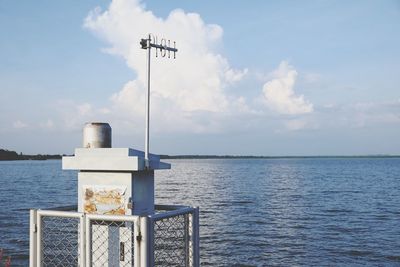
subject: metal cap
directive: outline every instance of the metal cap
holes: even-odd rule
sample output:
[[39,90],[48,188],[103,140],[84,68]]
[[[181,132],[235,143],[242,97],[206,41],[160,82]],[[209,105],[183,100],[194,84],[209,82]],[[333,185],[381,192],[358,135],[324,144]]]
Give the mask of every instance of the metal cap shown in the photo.
[[90,123],[86,123],[83,129],[83,147],[86,148],[111,148],[111,136],[112,131],[110,126],[108,123],[94,122],[88,122]]

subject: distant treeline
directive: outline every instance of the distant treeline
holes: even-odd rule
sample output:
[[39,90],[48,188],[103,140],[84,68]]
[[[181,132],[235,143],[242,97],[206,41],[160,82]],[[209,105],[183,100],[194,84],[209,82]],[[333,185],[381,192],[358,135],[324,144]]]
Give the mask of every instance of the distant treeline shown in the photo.
[[236,159],[234,158],[243,159],[249,159],[266,158],[270,158],[272,157],[258,156],[244,156],[226,155],[160,155],[160,158],[163,159]]
[[[160,159],[299,159],[308,158],[312,159],[319,158],[399,158],[400,155],[365,155],[343,156],[281,156],[262,156],[240,155],[160,155]],[[60,159],[65,155],[50,155],[46,154],[30,155],[19,154],[16,152],[3,149],[0,149],[0,160],[39,160],[56,159]]]
[[1,149],[0,150],[0,160],[38,160],[57,159],[61,159],[62,157],[62,155],[49,155],[45,154],[45,155],[40,154],[36,155],[25,155],[21,153],[20,154],[16,153],[18,152]]
[[319,158],[399,158],[400,155],[365,155],[343,156],[339,155],[327,156],[262,156],[240,155],[160,155],[160,159],[304,159],[308,158],[312,159]]

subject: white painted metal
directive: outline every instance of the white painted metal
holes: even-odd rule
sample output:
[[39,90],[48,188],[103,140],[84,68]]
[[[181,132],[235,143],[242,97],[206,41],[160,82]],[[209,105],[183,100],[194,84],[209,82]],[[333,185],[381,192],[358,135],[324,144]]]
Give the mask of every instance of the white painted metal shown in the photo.
[[36,210],[30,210],[30,252],[29,257],[30,261],[29,266],[31,267],[35,267],[37,262],[36,263],[37,249],[37,217]]
[[151,49],[152,47],[156,49],[156,57],[158,49],[160,50],[162,57],[165,57],[167,50],[168,52],[168,59],[170,56],[170,52],[174,52],[174,58],[175,60],[175,55],[178,50],[177,50],[175,46],[175,41],[174,43],[174,47],[169,47],[170,43],[170,40],[168,40],[168,47],[167,44],[166,39],[161,39],[160,45],[157,42],[158,37],[154,36],[153,41],[150,33],[146,39],[142,39],[141,44],[143,49],[147,49],[147,80],[146,103],[146,113],[145,136],[145,167],[150,169],[149,156],[149,142],[150,120],[150,91],[151,77],[150,73],[151,57]]
[[200,253],[200,247],[199,222],[199,207],[195,207],[197,208],[194,208],[193,217],[192,227],[193,241],[193,263],[194,267],[199,267],[200,265],[200,256],[199,251]]
[[37,210],[37,220],[40,221],[42,216],[54,217],[73,218],[80,218],[82,214],[79,212],[58,211],[56,211],[58,210]]
[[[86,215],[85,218],[85,236],[84,234],[85,242],[85,251],[84,249],[85,262],[87,267],[91,267],[92,255],[91,253],[92,249],[91,242],[88,240],[91,240],[91,232],[90,217]],[[80,236],[83,237],[83,235]]]
[[185,249],[185,266],[190,266],[191,261],[190,260],[191,255],[190,246],[191,239],[190,232],[191,232],[189,228],[189,213],[188,213],[184,215],[185,225],[186,226],[184,230],[185,234],[184,233],[185,243],[184,241]]
[[[138,257],[135,253],[135,239],[136,235],[135,233],[138,220],[138,216],[112,215],[108,215],[86,214],[86,224],[88,225],[86,228],[87,233],[86,236],[86,246],[90,248],[86,250],[87,258],[86,257],[87,266],[93,266],[95,267],[100,266],[98,262],[92,262],[96,259],[92,259],[93,253],[97,250],[103,251],[102,255],[97,260],[101,262],[108,262],[110,266],[114,266],[113,259],[109,258],[110,248],[119,247],[121,241],[125,244],[131,244],[124,250],[124,257],[128,259],[132,258],[132,252],[134,255],[134,259]],[[91,221],[100,221],[113,223],[116,222],[131,222],[135,225],[133,234],[130,229],[121,225],[118,232],[113,232],[113,236],[109,236],[110,233],[107,230],[109,226],[107,224],[103,225],[93,225]],[[104,242],[99,242],[103,247],[98,247],[99,244],[94,243],[94,240],[92,240],[92,234],[97,235],[97,239],[104,239]],[[102,235],[96,234],[96,230],[104,234]]]
[[135,222],[137,221],[139,217],[138,216],[130,215],[109,215],[91,214],[85,214],[86,218],[90,221],[97,220],[111,221],[124,222]]
[[149,232],[150,227],[149,220],[147,217],[140,217],[140,229],[141,233],[140,252],[140,265],[138,266],[142,267],[153,266],[151,265],[150,257],[151,259],[150,252],[150,245],[151,243],[149,239],[151,235]]
[[150,73],[151,53],[151,36],[149,33],[148,40],[148,46],[147,51],[148,49],[147,66],[148,64],[147,72],[148,80],[146,98],[146,127],[145,132],[146,130],[145,137],[145,167],[149,169],[149,138],[150,118]]
[[[86,214],[79,212],[71,212],[51,210],[31,210],[31,230],[35,229],[33,224],[37,224],[36,238],[31,236],[30,245],[30,267],[41,266],[42,262],[42,246],[41,242],[42,228],[41,222],[43,217],[47,216],[52,217],[80,218],[80,229],[78,238],[80,258],[79,259],[79,266],[92,266],[92,262],[91,258],[93,250],[91,236],[91,232],[96,230],[91,227],[91,221],[120,222],[134,222],[134,231],[132,239],[124,239],[124,242],[132,242],[131,249],[125,252],[125,256],[129,257],[134,253],[134,267],[143,266],[141,267],[153,266],[154,262],[154,225],[155,221],[170,218],[176,216],[187,215],[191,214],[192,218],[192,222],[190,231],[192,235],[192,250],[191,254],[187,249],[185,257],[192,257],[193,266],[197,267],[200,266],[199,255],[199,209],[182,206],[175,206],[169,205],[167,206],[160,206],[171,210],[153,215],[144,216],[110,215]],[[129,229],[122,226],[118,235],[130,236],[130,234],[126,235],[126,231],[130,231]],[[105,240],[108,240],[108,236],[104,236]],[[185,227],[189,227],[188,223]],[[33,260],[36,256],[36,261]],[[35,232],[31,231],[31,234]]]
[[41,238],[42,240],[42,231],[41,220],[41,216],[39,213],[39,211],[37,211],[36,214],[36,220],[37,218],[36,225],[37,225],[36,230],[37,228],[36,248],[37,252],[36,257],[36,265],[37,267],[41,267],[42,265],[42,258],[43,254],[42,245]]
[[80,242],[80,246],[79,248],[80,258],[79,260],[83,267],[84,266],[85,258],[85,248],[84,250],[85,242],[84,237],[85,233],[84,220],[84,214],[76,212],[71,212],[51,210],[36,210],[36,217],[37,233],[36,248],[37,251],[36,256],[36,266],[41,267],[43,259],[42,240],[42,217],[52,217],[75,218],[80,218]]
[[141,231],[140,218],[139,216],[135,223],[134,232],[134,241],[133,239],[134,245],[134,265],[135,267],[139,267],[140,265],[140,261],[141,257],[140,253],[141,241]]
[[[169,218],[174,217],[179,215],[183,215],[189,213],[193,211],[193,208],[186,206],[177,206],[177,208],[167,211],[155,214],[148,216],[153,220],[157,220]],[[173,207],[172,204],[171,207]]]
[[85,216],[84,214],[80,214],[80,237],[78,237],[79,251],[80,252],[79,257],[79,262],[78,260],[79,266],[84,267],[89,266],[91,265],[86,265],[86,245],[87,247],[85,236],[86,238],[86,223]]

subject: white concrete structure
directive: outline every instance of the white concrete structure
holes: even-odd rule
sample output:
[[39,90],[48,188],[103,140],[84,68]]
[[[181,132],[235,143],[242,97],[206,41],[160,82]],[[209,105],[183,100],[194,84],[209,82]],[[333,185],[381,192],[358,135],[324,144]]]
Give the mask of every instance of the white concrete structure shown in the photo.
[[[125,215],[150,215],[154,213],[154,170],[170,169],[171,165],[160,161],[159,156],[154,155],[150,155],[150,166],[147,170],[145,166],[144,152],[128,148],[79,148],[75,150],[75,156],[69,157],[63,157],[62,166],[64,170],[80,170],[78,177],[78,212],[101,214],[117,214],[121,215],[123,210]],[[103,194],[103,201],[97,205],[103,205],[103,209],[90,208],[88,202],[85,209],[85,198],[89,189],[92,192],[97,190],[99,194]],[[119,211],[112,210],[113,201],[112,197],[117,197],[123,201]],[[108,194],[115,194],[110,197],[104,196]],[[95,201],[99,202],[100,195]],[[111,210],[107,210],[106,204]]]
[[78,170],[78,206],[61,207],[54,210],[30,210],[30,266],[95,266],[133,266],[137,267],[160,266],[199,266],[199,209],[185,206],[155,205],[154,198],[154,174],[156,170],[170,169],[172,165],[160,161],[160,156],[149,154],[147,160],[144,152],[129,148],[111,148],[111,127],[106,123],[96,123],[95,127],[89,122],[89,131],[84,131],[84,148],[76,148],[73,156],[62,157],[62,166],[63,170]]

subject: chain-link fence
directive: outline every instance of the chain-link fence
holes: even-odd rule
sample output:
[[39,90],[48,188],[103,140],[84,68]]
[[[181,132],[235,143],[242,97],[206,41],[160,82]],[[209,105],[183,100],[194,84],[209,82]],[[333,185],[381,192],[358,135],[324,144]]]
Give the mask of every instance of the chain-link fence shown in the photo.
[[80,252],[78,243],[80,234],[79,232],[80,220],[79,218],[58,217],[50,216],[43,216],[41,219],[42,236],[41,234],[42,254],[42,263],[44,267],[49,266],[78,266]]
[[96,267],[105,266],[199,266],[198,209],[179,206],[163,206],[163,211],[155,214],[146,216],[108,215],[87,214],[76,212],[31,210],[30,241],[30,266],[92,266]]
[[154,260],[155,266],[191,266],[188,261],[189,260],[189,256],[188,252],[190,248],[191,238],[191,231],[188,231],[188,215],[186,214],[163,219],[161,219],[154,221]]
[[174,206],[157,206],[164,211],[150,217],[153,231],[153,244],[154,266],[198,266],[198,209],[196,209],[185,207],[178,208]]
[[83,214],[75,212],[40,210],[41,211],[31,210],[30,214],[31,218],[30,223],[30,266],[67,266],[81,266],[83,262],[84,250],[84,242],[81,237],[84,233],[84,227]]
[[119,266],[124,267],[133,266],[134,260],[134,222],[122,222],[102,220],[94,220],[90,221],[91,257],[91,266],[97,267],[104,266]]

